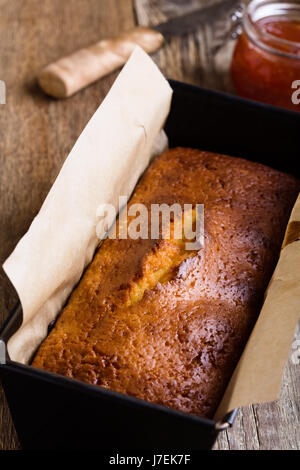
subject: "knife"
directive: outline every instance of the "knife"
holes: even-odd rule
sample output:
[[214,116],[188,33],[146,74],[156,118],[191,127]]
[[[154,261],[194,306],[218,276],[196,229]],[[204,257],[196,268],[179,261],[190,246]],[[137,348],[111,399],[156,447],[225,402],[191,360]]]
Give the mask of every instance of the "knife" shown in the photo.
[[68,56],[64,57],[42,69],[38,76],[38,82],[44,93],[57,98],[66,98],[92,83],[124,65],[137,44],[148,53],[152,53],[158,50],[170,37],[178,35],[182,36],[194,32],[202,23],[218,19],[239,5],[239,0],[223,0],[211,6],[199,9],[152,27],[138,26],[113,38],[101,40],[95,44],[75,52]]

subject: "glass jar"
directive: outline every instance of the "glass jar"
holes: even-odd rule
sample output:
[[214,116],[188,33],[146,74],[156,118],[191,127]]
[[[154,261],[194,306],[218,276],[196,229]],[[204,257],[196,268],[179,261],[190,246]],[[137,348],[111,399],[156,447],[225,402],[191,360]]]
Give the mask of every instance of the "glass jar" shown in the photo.
[[254,0],[249,3],[245,10],[241,20],[242,32],[237,41],[233,55],[231,67],[231,72],[233,84],[238,94],[244,97],[274,105],[284,107],[296,111],[300,111],[300,65],[300,4],[265,0]]

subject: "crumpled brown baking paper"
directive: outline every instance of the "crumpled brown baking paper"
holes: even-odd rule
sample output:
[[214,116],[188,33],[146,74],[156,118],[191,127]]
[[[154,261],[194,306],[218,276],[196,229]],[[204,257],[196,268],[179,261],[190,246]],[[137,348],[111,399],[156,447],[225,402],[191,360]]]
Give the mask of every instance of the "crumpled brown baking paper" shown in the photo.
[[[119,195],[130,196],[140,176],[149,163],[153,147],[169,112],[172,93],[172,89],[155,64],[141,48],[137,47],[126,64],[106,97],[85,128],[72,149],[39,212],[28,230],[4,264],[3,268],[16,289],[22,305],[23,313],[23,322],[21,327],[8,342],[8,351],[11,359],[26,364],[37,347],[46,336],[49,323],[54,320],[87,265],[91,260],[99,240],[96,233],[97,219],[96,213],[100,204],[111,203],[117,210]],[[156,152],[161,153],[162,149],[159,144]]]
[[222,419],[226,413],[238,407],[247,405],[273,401],[278,398],[283,374],[300,312],[300,195],[299,195],[291,214],[287,227],[279,259],[266,293],[263,306],[257,321],[216,413],[215,420]]

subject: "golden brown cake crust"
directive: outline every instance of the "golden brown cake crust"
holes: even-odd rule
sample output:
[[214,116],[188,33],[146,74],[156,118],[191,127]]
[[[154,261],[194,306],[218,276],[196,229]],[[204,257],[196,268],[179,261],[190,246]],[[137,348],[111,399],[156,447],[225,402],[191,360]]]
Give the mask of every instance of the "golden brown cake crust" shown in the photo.
[[[143,203],[148,207],[153,203],[204,204],[205,236],[204,248],[176,265],[181,255],[180,248],[172,246],[165,240],[106,239],[101,246],[49,335],[40,347],[33,361],[33,366],[201,416],[212,416],[240,354],[261,306],[263,295],[275,265],[290,212],[299,190],[299,182],[292,177],[262,165],[245,160],[187,148],[175,148],[164,153],[153,162],[138,185],[130,203]],[[148,280],[166,259],[171,260],[169,274],[154,285]]]

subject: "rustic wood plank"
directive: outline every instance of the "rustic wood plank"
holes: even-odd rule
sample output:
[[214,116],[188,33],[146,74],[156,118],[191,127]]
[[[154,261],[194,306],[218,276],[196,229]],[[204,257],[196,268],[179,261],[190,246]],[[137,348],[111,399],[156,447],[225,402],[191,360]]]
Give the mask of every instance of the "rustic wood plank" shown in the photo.
[[[0,0],[1,13],[0,20],[0,79],[6,81],[7,91],[7,103],[0,106],[0,127],[1,131],[0,148],[0,188],[1,220],[0,260],[1,264],[10,253],[20,237],[25,233],[51,186],[64,160],[81,131],[108,91],[117,74],[113,74],[67,100],[56,101],[46,97],[37,87],[35,77],[41,67],[61,56],[100,39],[130,28],[134,25],[132,0],[71,0],[67,2],[59,0]],[[18,444],[4,400],[2,391],[0,397],[0,449],[18,448]],[[17,298],[5,275],[1,269],[0,292],[0,325],[15,303]]]
[[[290,358],[284,375],[280,399],[275,403],[244,407],[239,412],[233,427],[229,430],[220,434],[214,449],[300,449],[300,396],[300,366],[293,364]],[[154,59],[167,77],[202,86],[228,92],[233,92],[228,73],[234,42],[230,40],[213,55],[213,47],[220,47],[224,33],[229,25],[229,16],[227,20],[205,25],[200,25],[197,32],[183,38],[172,38],[161,51],[154,55]],[[216,2],[216,0],[188,0],[184,2],[177,0],[135,0],[135,6],[137,19],[140,24],[151,25],[190,11],[202,5],[207,6]],[[300,356],[300,335],[298,331],[298,343],[294,342]],[[296,356],[295,348],[292,352],[294,363]]]
[[[224,19],[216,21],[215,18],[211,24],[204,24],[200,25],[196,32],[187,36],[181,37],[174,37],[167,41],[163,49],[152,56],[165,75],[170,78],[213,89],[225,91],[231,91],[232,87],[227,73],[234,44],[233,40],[229,40],[224,43],[223,36],[225,32],[229,30],[230,26],[230,10]],[[149,25],[154,25],[180,14],[187,13],[198,7],[213,5],[218,0],[187,0],[185,3],[174,0],[135,0],[135,7],[138,24]],[[211,53],[214,49],[219,47],[222,43],[223,46],[215,54]]]

